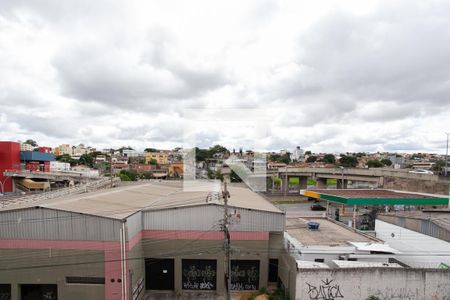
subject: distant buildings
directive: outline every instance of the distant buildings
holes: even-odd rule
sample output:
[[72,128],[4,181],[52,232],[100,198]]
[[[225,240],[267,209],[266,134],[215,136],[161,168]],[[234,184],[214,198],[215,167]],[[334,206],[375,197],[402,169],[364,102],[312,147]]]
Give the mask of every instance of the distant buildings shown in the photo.
[[290,154],[290,157],[291,161],[300,162],[304,162],[305,159],[304,154],[304,150],[299,147],[301,146],[297,146],[295,150]]
[[152,160],[156,161],[156,163],[161,165],[168,164],[169,160],[168,162],[169,154],[165,151],[161,151],[157,152],[148,152],[144,154],[145,156],[145,162],[146,164],[150,164]]
[[33,146],[27,143],[21,143],[20,146],[20,151],[31,151],[35,148]]

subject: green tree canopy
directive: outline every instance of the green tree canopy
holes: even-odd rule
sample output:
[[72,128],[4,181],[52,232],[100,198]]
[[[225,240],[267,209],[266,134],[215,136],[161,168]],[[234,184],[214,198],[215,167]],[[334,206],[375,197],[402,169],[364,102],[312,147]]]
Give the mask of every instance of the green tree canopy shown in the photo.
[[310,156],[306,159],[306,162],[311,163],[315,162],[317,160],[317,156],[312,155]]
[[384,166],[384,165],[381,161],[374,159],[376,160],[369,160],[367,164],[369,168],[379,168]]
[[273,154],[269,156],[269,160],[275,162],[277,162],[289,164],[291,161],[290,157],[290,153],[287,153],[283,154]]
[[340,159],[339,160],[339,164],[344,167],[356,167],[358,163],[356,156],[350,155],[342,155]]
[[327,154],[323,157],[322,161],[330,164],[334,164],[336,161],[336,159],[334,155],[332,154]]
[[[139,177],[138,173],[136,171],[126,170],[121,170],[119,173],[119,175],[122,181],[122,179],[122,175],[124,179],[129,178],[128,182],[129,181],[137,181],[137,180]],[[123,181],[127,181],[128,180],[123,180]]]
[[29,144],[34,147],[37,147],[38,145],[36,141],[32,139],[28,139],[23,143]]
[[384,164],[383,165],[387,166],[391,166],[392,165],[392,161],[389,159],[383,159],[380,161]]
[[79,162],[76,160],[72,159],[71,155],[67,154],[62,154],[64,155],[56,156],[55,160],[62,162],[70,163],[71,166],[75,165]]

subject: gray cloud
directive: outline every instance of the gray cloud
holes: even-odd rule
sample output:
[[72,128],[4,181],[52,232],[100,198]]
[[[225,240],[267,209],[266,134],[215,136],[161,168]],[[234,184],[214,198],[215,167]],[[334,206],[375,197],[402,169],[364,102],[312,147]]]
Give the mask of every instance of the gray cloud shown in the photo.
[[[260,143],[273,150],[301,145],[317,151],[409,150],[428,149],[438,151],[444,149],[433,133],[450,131],[450,79],[450,4],[444,1],[384,1],[362,13],[348,7],[339,11],[332,5],[317,13],[317,6],[311,8],[307,2],[251,1],[238,6],[224,4],[220,7],[206,3],[200,8],[183,2],[164,4],[135,1],[131,6],[108,0],[93,1],[4,0],[0,6],[0,101],[2,108],[0,123],[2,136],[15,139],[15,136],[46,139],[52,143],[98,143],[106,147],[117,144],[146,145],[170,145],[182,143],[183,134],[182,113],[188,108],[259,108],[267,111],[270,134]],[[224,128],[202,125],[198,130],[198,142],[205,147],[217,142],[246,147],[253,137],[244,130],[234,130],[235,135],[227,135]],[[308,15],[305,11],[313,14],[311,24],[297,16]]]
[[[290,98],[303,103],[309,99],[321,99],[324,91],[335,96],[332,116],[340,113],[337,108],[345,101],[353,101],[361,106],[369,102],[386,102],[385,108],[394,103],[396,109],[382,109],[376,113],[355,116],[365,120],[372,121],[392,120],[420,114],[434,114],[436,106],[449,106],[448,95],[450,91],[450,49],[450,6],[448,2],[440,1],[421,3],[406,1],[383,2],[374,12],[361,16],[345,12],[334,12],[324,17],[299,38],[299,53],[296,68],[280,87],[280,96]],[[353,109],[357,112],[355,105]]]
[[[214,68],[204,68],[193,66],[189,66],[181,62],[174,63],[172,58],[167,56],[165,49],[169,47],[163,42],[157,40],[154,44],[145,46],[153,49],[150,59],[145,60],[147,54],[143,55],[134,55],[125,48],[116,47],[112,45],[101,43],[67,45],[71,52],[60,52],[53,62],[65,94],[80,101],[94,101],[131,110],[141,110],[144,106],[149,111],[167,109],[167,100],[176,101],[184,101],[229,83],[222,71]],[[165,101],[165,105],[161,105],[161,101]]]

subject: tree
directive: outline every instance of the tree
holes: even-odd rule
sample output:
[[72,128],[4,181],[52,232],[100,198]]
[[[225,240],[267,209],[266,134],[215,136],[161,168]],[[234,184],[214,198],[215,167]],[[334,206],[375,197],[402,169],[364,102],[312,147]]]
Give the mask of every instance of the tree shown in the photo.
[[159,152],[159,150],[154,148],[147,148],[143,150],[146,152]]
[[102,153],[98,151],[94,152],[92,152],[85,154],[81,155],[79,160],[79,164],[83,164],[91,168],[93,168],[96,162],[96,157]]
[[306,159],[306,162],[311,163],[315,162],[317,159],[317,157],[312,155],[310,156]]
[[[126,178],[130,179],[128,181],[137,181],[137,180],[139,177],[136,171],[125,170],[121,170],[119,173],[119,175],[122,181],[122,176],[126,179]],[[127,181],[127,180],[123,180],[123,181]]]
[[290,153],[287,153],[283,154],[274,154],[270,155],[269,160],[271,161],[283,163],[289,164],[291,161],[290,157]]
[[158,163],[156,159],[151,159],[149,163],[151,165],[157,165]]
[[224,153],[229,153],[228,149],[220,145],[216,145],[214,146],[209,148],[208,151],[208,155],[210,158],[213,157],[214,154],[221,153],[226,154]]
[[31,139],[28,139],[23,143],[28,144],[29,144],[34,147],[37,147],[38,145],[36,141]]
[[356,167],[358,162],[356,157],[351,155],[341,155],[341,157],[339,160],[339,164],[344,167]]
[[124,174],[120,173],[122,174],[119,174],[119,176],[122,182],[123,181],[131,181],[130,177],[128,175]]
[[327,154],[323,157],[322,161],[330,164],[334,164],[336,161],[336,159],[334,155],[332,154]]
[[311,155],[312,154],[311,151],[309,151],[309,150],[305,152],[305,155]]
[[392,165],[392,161],[389,159],[383,159],[380,161],[384,164],[383,165],[387,166],[391,166]]
[[208,150],[204,149],[201,149],[197,147],[195,149],[195,157],[196,161],[204,161],[208,158],[209,158]]
[[381,161],[374,159],[376,160],[369,160],[367,164],[369,168],[379,168],[384,166],[384,165]]
[[445,166],[445,160],[439,160],[435,162],[435,164],[432,169],[434,170],[432,171],[438,171],[438,172],[442,170]]
[[74,165],[78,163],[78,161],[73,159],[72,158],[69,154],[62,154],[64,155],[57,156],[55,159],[58,161],[63,162],[70,163],[70,165]]

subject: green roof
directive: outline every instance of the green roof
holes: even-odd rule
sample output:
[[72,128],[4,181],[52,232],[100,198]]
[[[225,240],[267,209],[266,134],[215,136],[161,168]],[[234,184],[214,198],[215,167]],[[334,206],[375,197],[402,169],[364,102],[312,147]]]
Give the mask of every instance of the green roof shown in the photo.
[[396,191],[376,189],[370,190],[355,190],[339,189],[337,190],[307,190],[303,191],[303,195],[314,198],[327,200],[341,203],[349,205],[448,205],[449,201],[448,197],[439,197],[424,195],[416,193],[408,193]]

